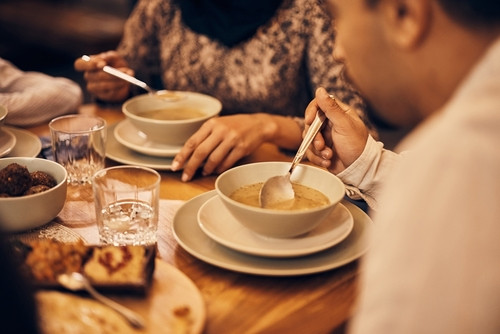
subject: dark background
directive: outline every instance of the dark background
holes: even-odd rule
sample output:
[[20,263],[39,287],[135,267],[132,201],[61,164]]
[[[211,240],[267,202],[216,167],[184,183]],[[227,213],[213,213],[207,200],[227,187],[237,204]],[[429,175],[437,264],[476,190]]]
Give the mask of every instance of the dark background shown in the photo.
[[73,64],[74,60],[84,54],[92,54],[115,49],[121,37],[124,23],[135,3],[135,0],[0,0],[0,57],[10,61],[22,70],[27,71],[39,71],[50,75],[67,77],[80,84],[85,94],[85,102],[90,102],[90,98],[85,91],[82,73],[74,71]]

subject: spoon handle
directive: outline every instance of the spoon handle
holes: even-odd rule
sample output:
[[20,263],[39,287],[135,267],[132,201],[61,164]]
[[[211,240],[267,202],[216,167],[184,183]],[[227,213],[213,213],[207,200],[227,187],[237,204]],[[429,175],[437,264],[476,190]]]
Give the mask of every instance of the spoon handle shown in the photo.
[[139,315],[133,311],[118,303],[106,297],[95,290],[92,285],[85,281],[85,289],[97,300],[104,304],[113,309],[127,319],[132,326],[139,329],[145,327],[145,323],[143,318]]
[[314,120],[306,133],[300,146],[292,162],[289,172],[291,174],[296,165],[301,161],[307,150],[309,146],[320,129],[325,119],[325,115],[320,115],[318,111]]
[[[106,65],[103,67],[103,71],[109,74],[119,78],[133,84],[142,88],[150,93],[154,93],[155,91],[144,82],[119,70],[113,67]],[[90,57],[86,55],[85,55],[81,57],[81,58],[86,61],[90,61]]]

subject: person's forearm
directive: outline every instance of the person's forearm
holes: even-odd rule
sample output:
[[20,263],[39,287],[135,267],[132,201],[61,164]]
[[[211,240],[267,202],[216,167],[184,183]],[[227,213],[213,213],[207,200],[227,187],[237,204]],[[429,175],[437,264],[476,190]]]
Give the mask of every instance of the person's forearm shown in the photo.
[[41,74],[30,73],[26,76],[27,80],[25,85],[19,79],[15,87],[12,88],[14,92],[0,93],[0,103],[6,105],[9,113],[6,119],[7,125],[22,126],[32,126],[44,122],[60,115],[73,112],[77,112],[78,108],[82,101],[82,93],[78,85],[64,78],[51,78]]
[[261,119],[263,126],[265,141],[275,144],[281,148],[290,149],[297,149],[302,139],[302,130],[301,128],[294,118],[278,115],[274,115],[263,113],[254,114]]

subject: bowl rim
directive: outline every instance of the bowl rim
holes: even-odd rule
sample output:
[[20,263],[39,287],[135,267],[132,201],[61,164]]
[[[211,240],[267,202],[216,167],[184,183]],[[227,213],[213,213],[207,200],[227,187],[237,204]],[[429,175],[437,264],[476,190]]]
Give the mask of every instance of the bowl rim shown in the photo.
[[[184,94],[188,97],[190,95],[205,98],[211,100],[216,104],[217,104],[217,108],[203,116],[193,118],[177,120],[161,120],[140,116],[129,110],[127,108],[130,104],[143,99],[154,98],[159,98],[146,93],[139,95],[133,97],[124,102],[122,106],[122,111],[125,115],[125,116],[138,121],[150,124],[160,125],[177,124],[189,124],[195,122],[203,121],[213,117],[219,114],[222,110],[222,105],[221,101],[213,96],[207,94],[195,92],[187,91],[172,91],[170,92]],[[173,105],[174,105],[181,100],[177,101],[167,101]]]
[[215,181],[215,189],[218,195],[222,197],[226,201],[237,207],[262,213],[277,215],[289,215],[291,212],[295,215],[303,215],[324,210],[329,208],[335,205],[341,201],[345,194],[345,185],[336,175],[332,174],[327,171],[315,166],[304,164],[299,165],[306,168],[314,168],[324,172],[328,173],[336,179],[341,187],[340,198],[330,202],[329,204],[314,208],[297,210],[289,210],[271,209],[254,206],[242,203],[234,200],[220,190],[219,185],[220,180],[223,176],[236,169],[248,168],[253,165],[272,164],[290,164],[290,162],[272,161],[265,161],[263,162],[258,162],[246,164],[234,167],[225,171],[218,176]]
[[8,115],[8,109],[6,105],[0,104],[0,125],[4,125],[3,124],[5,120]]
[[59,182],[53,187],[45,191],[38,193],[26,195],[5,197],[0,197],[0,201],[6,202],[19,200],[25,198],[34,198],[40,196],[46,195],[48,193],[55,191],[59,188],[67,183],[68,172],[63,166],[58,163],[51,160],[41,158],[33,157],[35,158],[27,157],[8,157],[4,158],[0,158],[0,161],[9,161],[16,162],[20,164],[19,161],[42,161],[46,162],[50,165],[54,166],[62,171],[64,176],[60,182]]

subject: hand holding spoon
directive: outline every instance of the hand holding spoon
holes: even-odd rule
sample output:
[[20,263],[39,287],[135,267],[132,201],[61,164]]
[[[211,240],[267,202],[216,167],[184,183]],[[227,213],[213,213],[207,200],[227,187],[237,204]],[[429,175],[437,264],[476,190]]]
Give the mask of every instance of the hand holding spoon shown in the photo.
[[[145,90],[150,94],[160,97],[164,99],[175,101],[181,99],[180,95],[170,92],[166,90],[160,90],[158,91],[152,88],[146,83],[111,66],[106,65],[101,69],[107,73],[130,83],[139,87]],[[91,58],[87,55],[84,55],[80,58],[88,62]]]

